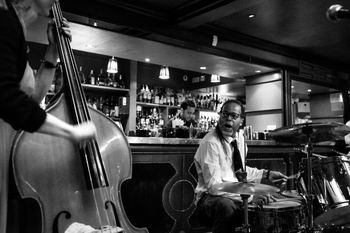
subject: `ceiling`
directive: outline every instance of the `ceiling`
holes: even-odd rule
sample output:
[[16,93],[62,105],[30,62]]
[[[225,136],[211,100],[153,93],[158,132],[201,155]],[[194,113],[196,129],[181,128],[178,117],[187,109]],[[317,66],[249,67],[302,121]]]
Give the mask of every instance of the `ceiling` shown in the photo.
[[[307,61],[343,71],[349,72],[350,62],[350,20],[344,19],[337,23],[330,22],[326,17],[326,11],[332,4],[339,4],[350,8],[350,2],[342,0],[227,0],[94,0],[61,0],[61,7],[64,12],[64,16],[70,21],[73,34],[72,48],[92,52],[139,61],[143,61],[147,57],[151,58],[151,63],[210,74],[215,73],[225,77],[240,79],[255,75],[258,69],[263,73],[270,72],[283,68],[298,71],[300,61]],[[38,30],[45,27],[33,26],[30,41],[43,42],[45,30]],[[243,89],[237,80],[230,89]],[[207,70],[200,70],[199,66],[206,66]],[[254,14],[255,18],[249,18],[249,14]]]
[[[255,52],[248,50],[253,48],[271,52],[285,58],[309,60],[329,66],[333,65],[347,71],[350,64],[350,20],[344,19],[337,23],[333,23],[327,20],[325,12],[332,4],[339,4],[350,8],[350,3],[345,0],[223,0],[173,0],[169,1],[159,0],[61,0],[62,9],[66,12],[86,17],[85,20],[70,18],[91,25],[96,21],[99,27],[105,27],[123,34],[172,44],[226,57],[266,65],[273,59],[267,57],[259,58],[259,54],[248,54]],[[218,41],[217,46],[212,46],[213,35],[217,35]],[[255,18],[249,18],[249,14],[255,14]],[[276,59],[273,63],[279,63]]]

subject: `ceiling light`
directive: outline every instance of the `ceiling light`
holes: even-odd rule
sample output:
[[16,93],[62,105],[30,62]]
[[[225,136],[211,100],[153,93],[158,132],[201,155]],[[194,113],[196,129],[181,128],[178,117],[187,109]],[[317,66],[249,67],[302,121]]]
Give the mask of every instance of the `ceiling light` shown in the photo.
[[254,14],[249,14],[249,16],[247,17],[251,18],[255,18],[256,15]]
[[312,90],[310,89],[308,89],[307,92],[312,92]]
[[206,67],[205,66],[201,66],[200,69],[201,70],[206,70]]
[[95,22],[94,21],[93,26],[97,27],[97,22]]
[[261,70],[257,70],[254,72],[258,73],[261,73]]
[[291,88],[293,89],[294,87],[292,84]]
[[97,48],[97,46],[92,44],[86,44],[85,46],[90,49],[93,48]]
[[110,73],[118,73],[118,66],[117,59],[113,57],[109,59],[107,67],[107,72]]
[[216,83],[220,82],[220,76],[215,74],[212,74],[211,77],[211,83]]
[[150,58],[145,58],[145,62],[150,62]]
[[169,70],[167,66],[162,66],[160,70],[159,78],[162,79],[169,79],[170,77]]

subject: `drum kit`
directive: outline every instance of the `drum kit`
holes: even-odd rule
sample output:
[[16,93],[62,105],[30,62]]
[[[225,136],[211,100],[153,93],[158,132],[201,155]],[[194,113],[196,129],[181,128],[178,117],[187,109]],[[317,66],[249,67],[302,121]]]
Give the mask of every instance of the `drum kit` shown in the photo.
[[291,195],[283,195],[291,198],[284,199],[264,205],[262,209],[249,205],[248,200],[251,195],[271,195],[278,194],[280,190],[276,187],[264,184],[245,182],[227,182],[215,185],[217,190],[232,193],[240,194],[243,201],[244,222],[240,230],[242,232],[269,232],[273,233],[286,232],[322,232],[343,233],[350,232],[350,156],[337,152],[341,156],[329,157],[313,153],[313,144],[319,142],[343,140],[345,135],[350,134],[350,127],[339,123],[305,123],[276,129],[268,134],[272,139],[278,142],[284,142],[301,145],[305,146],[306,162],[300,173],[287,178],[295,178],[297,181],[297,190]]

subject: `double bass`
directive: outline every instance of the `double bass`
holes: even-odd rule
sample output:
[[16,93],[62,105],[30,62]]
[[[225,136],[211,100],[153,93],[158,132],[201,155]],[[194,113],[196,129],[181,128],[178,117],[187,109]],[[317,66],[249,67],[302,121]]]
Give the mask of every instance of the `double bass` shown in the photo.
[[78,124],[88,121],[93,121],[97,130],[97,138],[78,143],[63,138],[36,133],[32,134],[21,132],[17,135],[12,148],[12,162],[13,176],[18,192],[22,199],[30,198],[35,201],[40,208],[41,233],[62,233],[75,223],[80,223],[91,226],[101,232],[117,232],[144,233],[148,232],[146,228],[138,228],[132,225],[126,215],[121,198],[121,185],[124,180],[131,178],[132,161],[130,148],[124,133],[113,121],[100,112],[88,107],[83,89],[81,85],[75,60],[68,38],[60,32],[63,18],[58,0],[52,6],[52,14],[56,26],[55,35],[57,41],[59,54],[62,67],[64,84],[61,92],[56,97],[56,101],[46,110],[51,114],[71,124]]

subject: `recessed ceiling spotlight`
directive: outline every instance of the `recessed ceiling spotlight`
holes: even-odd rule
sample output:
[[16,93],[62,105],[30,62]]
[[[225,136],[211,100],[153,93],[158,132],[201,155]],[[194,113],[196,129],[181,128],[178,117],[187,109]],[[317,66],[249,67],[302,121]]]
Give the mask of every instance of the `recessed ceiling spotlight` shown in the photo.
[[206,70],[206,67],[205,66],[201,66],[200,69],[201,70]]
[[254,72],[258,73],[261,73],[261,70],[257,70]]
[[292,84],[291,88],[293,89],[294,87]]
[[93,26],[97,27],[97,22],[95,22],[94,21]]
[[256,15],[254,14],[249,14],[248,17],[251,18],[255,18]]
[[145,58],[145,62],[150,62],[150,58]]
[[309,93],[313,91],[310,89],[307,90]]
[[88,48],[95,48],[97,47],[91,44],[86,44],[85,46]]

